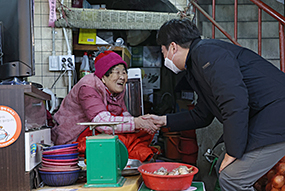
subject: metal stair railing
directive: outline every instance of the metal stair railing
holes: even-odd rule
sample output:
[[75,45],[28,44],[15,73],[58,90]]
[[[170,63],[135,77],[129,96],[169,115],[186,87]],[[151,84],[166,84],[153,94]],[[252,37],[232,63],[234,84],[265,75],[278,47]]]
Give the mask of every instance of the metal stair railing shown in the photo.
[[[279,38],[280,58],[280,70],[284,72],[285,72],[285,43],[284,39],[285,35],[284,36],[285,17],[283,16],[279,13],[266,4],[259,0],[249,0],[252,2],[257,6],[258,6],[258,54],[261,55],[262,45],[261,40],[262,42],[262,10],[264,11],[279,22]],[[225,31],[215,20],[215,10],[216,0],[212,0],[212,16],[211,16],[207,13],[199,6],[195,0],[191,0],[190,3],[192,5],[198,10],[208,19],[212,22],[212,37],[214,40],[215,36],[215,28],[219,29],[230,41],[237,45],[241,45],[237,42],[237,37],[238,7],[238,0],[234,0],[234,11],[235,9],[234,18],[234,38]]]

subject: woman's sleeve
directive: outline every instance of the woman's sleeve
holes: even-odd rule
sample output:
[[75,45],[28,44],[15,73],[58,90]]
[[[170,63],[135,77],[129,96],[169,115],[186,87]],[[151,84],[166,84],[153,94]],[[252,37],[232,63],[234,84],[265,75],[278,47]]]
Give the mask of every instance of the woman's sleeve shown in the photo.
[[132,116],[128,111],[124,111],[123,114],[123,116]]
[[[125,116],[112,116],[110,112],[106,110],[106,106],[103,101],[101,96],[100,95],[94,88],[86,86],[82,86],[79,91],[78,98],[79,96],[79,101],[83,109],[83,110],[90,121],[95,122],[112,122],[116,121],[127,122],[116,126],[118,127],[115,130],[116,133],[134,132],[135,130],[134,117],[129,114],[130,113],[126,111],[122,114]],[[112,128],[107,126],[100,126],[96,128],[98,131],[108,133],[108,134],[112,133]]]
[[[128,116],[112,116],[109,111],[104,111],[100,113],[91,121],[94,122],[115,122],[113,121],[127,122],[117,125],[115,129],[115,133],[123,133],[134,132],[135,130],[134,117],[130,115]],[[101,132],[103,132],[107,134],[111,134],[113,132],[111,127],[107,126],[98,126],[96,129]]]

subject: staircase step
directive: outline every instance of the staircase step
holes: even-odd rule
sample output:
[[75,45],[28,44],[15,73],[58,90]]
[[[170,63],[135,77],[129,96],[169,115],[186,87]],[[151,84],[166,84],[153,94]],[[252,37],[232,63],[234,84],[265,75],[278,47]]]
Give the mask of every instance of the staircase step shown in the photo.
[[[219,5],[217,4],[222,5],[220,4],[229,5],[227,4],[231,5],[234,5],[234,0],[216,0],[216,4]],[[212,4],[212,0],[200,0],[198,1],[200,5],[201,5],[208,4],[206,5]],[[238,4],[254,4],[249,0],[238,0]]]
[[[280,14],[284,15],[284,4],[281,3],[276,0],[262,0],[262,2],[271,7],[275,10],[279,12]],[[216,0],[216,5],[234,5],[234,0]],[[212,0],[198,0],[198,4],[201,6],[208,5],[212,5]],[[254,3],[249,0],[238,0],[238,5],[255,5]]]
[[[237,38],[258,38],[258,23],[256,22],[238,22],[237,28],[238,30]],[[279,27],[278,22],[263,22],[262,25],[262,38],[279,38]],[[203,36],[210,37],[212,37],[212,23],[210,22],[202,22],[202,31]],[[233,38],[234,36],[234,23],[232,22],[219,22],[220,26],[225,29],[225,31],[231,35]],[[216,28],[215,33],[216,38],[226,38],[225,35]]]
[[[237,41],[243,46],[252,50],[257,53],[258,51],[258,7],[249,0],[238,0],[238,28]],[[273,64],[280,69],[280,65],[279,32],[279,26],[278,21],[269,15],[264,11],[262,11],[262,56]],[[234,0],[216,0],[216,21],[234,38]],[[199,13],[198,18],[199,24],[201,31],[202,35],[207,38],[211,38],[212,34],[212,24],[206,17]],[[261,0],[263,2],[271,7],[282,15],[284,15],[284,4],[279,3],[275,0]],[[212,0],[199,0],[199,5],[210,15],[212,15]],[[215,38],[223,40],[230,42],[230,40],[223,34],[217,29],[216,30]]]
[[[262,56],[266,59],[276,60],[280,58],[279,55],[280,55],[279,48],[279,39],[262,39]],[[252,50],[253,51],[257,53],[258,51],[258,40],[256,39],[238,39],[238,43],[242,46]],[[228,42],[232,42],[228,39],[220,39]]]
[[[258,21],[258,8],[257,6],[253,4],[248,4],[250,5],[239,5],[238,8],[238,21]],[[229,21],[233,22],[234,20],[234,6],[232,5],[216,5],[216,19],[215,19],[217,22],[222,21]],[[262,21],[276,21],[275,19],[266,13],[267,12],[262,11]],[[212,16],[212,5],[204,5],[200,6],[211,16]],[[199,19],[200,21],[204,21],[208,20],[204,15],[200,14],[199,15]],[[276,8],[277,13],[278,12],[283,12],[283,8],[284,7],[280,6]]]

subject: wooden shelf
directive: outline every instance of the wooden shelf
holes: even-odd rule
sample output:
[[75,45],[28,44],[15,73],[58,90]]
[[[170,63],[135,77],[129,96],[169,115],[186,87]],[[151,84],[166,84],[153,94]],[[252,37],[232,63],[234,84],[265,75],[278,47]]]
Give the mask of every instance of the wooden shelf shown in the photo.
[[[98,47],[106,47],[107,49],[110,48],[111,45],[90,45],[80,44],[74,43],[73,46],[73,50],[76,51],[95,51],[99,50]],[[127,47],[123,47],[113,46],[113,48],[111,50],[119,54],[122,58],[127,64],[130,67],[131,54]]]
[[[94,51],[98,50],[98,47],[104,47],[108,48],[112,45],[95,45],[79,44],[73,44],[73,49],[76,50],[83,50],[81,51],[87,50],[87,51],[89,50]],[[126,48],[124,47],[113,46],[115,47],[111,50],[116,51],[121,51]]]

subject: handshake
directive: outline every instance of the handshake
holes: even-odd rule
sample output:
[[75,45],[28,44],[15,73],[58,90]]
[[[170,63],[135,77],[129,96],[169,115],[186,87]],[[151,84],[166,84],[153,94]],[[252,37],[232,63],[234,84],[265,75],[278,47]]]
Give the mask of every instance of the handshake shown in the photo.
[[166,116],[159,116],[151,114],[147,114],[139,117],[134,118],[135,127],[136,129],[145,130],[147,133],[152,134],[153,134],[162,127],[166,125],[167,121],[166,120]]

